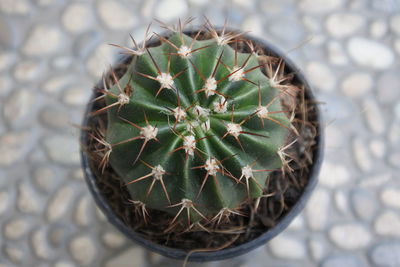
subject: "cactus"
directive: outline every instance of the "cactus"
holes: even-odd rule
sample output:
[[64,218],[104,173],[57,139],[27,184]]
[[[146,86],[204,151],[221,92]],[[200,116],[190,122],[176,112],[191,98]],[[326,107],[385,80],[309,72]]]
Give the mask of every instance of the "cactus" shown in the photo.
[[292,127],[289,112],[282,103],[282,98],[288,96],[291,89],[283,75],[283,63],[278,61],[277,68],[272,69],[270,63],[261,60],[252,43],[240,40],[242,33],[218,31],[209,23],[194,35],[189,36],[183,33],[181,24],[167,36],[155,35],[159,45],[147,47],[146,42],[133,48],[120,47],[132,57],[126,72],[120,78],[112,71],[112,86],[105,82],[99,98],[105,98],[105,106],[93,112],[93,116],[107,111],[107,126],[105,137],[93,136],[101,146],[102,159],[99,165],[103,169],[109,165],[119,177],[130,193],[131,201],[147,221],[147,209],[161,210],[171,215],[170,225],[178,223],[211,222],[218,223],[232,215],[247,216],[238,209],[242,204],[263,196],[264,187],[271,172],[279,170],[288,163],[284,149],[288,146]]

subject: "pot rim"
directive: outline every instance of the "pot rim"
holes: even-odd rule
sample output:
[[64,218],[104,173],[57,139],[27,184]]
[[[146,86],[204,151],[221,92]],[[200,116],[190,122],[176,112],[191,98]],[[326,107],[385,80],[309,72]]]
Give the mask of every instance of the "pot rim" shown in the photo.
[[[195,261],[200,262],[222,260],[239,256],[265,244],[288,227],[293,220],[303,209],[318,181],[318,177],[323,159],[324,151],[324,136],[323,121],[321,111],[318,105],[315,105],[316,112],[317,130],[316,143],[318,144],[314,152],[313,159],[313,163],[310,169],[309,180],[297,202],[292,207],[279,221],[276,225],[256,238],[247,242],[237,246],[216,251],[206,252],[196,252],[191,254],[188,258],[189,261]],[[84,172],[86,182],[92,195],[97,205],[102,211],[110,223],[114,225],[117,229],[130,239],[150,250],[170,258],[182,260],[187,257],[188,252],[184,250],[165,246],[155,243],[144,238],[124,224],[122,220],[116,216],[96,185],[96,177],[90,167],[88,156],[85,151],[81,148],[81,162]],[[294,63],[293,61],[273,45],[266,41],[248,34],[243,34],[244,38],[250,40],[275,56],[282,58],[286,64],[286,68],[295,73],[295,77],[300,83],[304,85],[307,98],[311,99],[315,99],[314,95],[310,86],[302,72]],[[89,102],[86,108],[82,125],[84,127],[88,124],[89,119],[88,115],[93,107],[93,103]],[[88,137],[87,132],[82,129],[80,139],[81,144],[86,144]],[[192,27],[184,33],[195,32],[200,28]],[[117,62],[121,62],[126,57],[120,57]],[[162,36],[168,36],[167,33]],[[235,31],[231,29],[226,30]]]

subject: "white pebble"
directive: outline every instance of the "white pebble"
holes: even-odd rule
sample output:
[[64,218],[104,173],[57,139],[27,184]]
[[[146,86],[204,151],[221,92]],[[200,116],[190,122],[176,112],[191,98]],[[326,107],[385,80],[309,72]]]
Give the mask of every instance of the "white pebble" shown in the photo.
[[342,224],[334,226],[329,232],[329,235],[334,244],[335,244],[340,248],[346,250],[354,250],[363,248],[369,245],[372,239],[371,235],[367,229],[362,224],[354,223],[345,223],[347,224]]
[[[94,259],[96,255],[96,248],[93,242],[89,237],[85,236],[76,236],[71,242],[69,247],[73,258],[80,264],[84,266],[90,265]],[[132,265],[133,260],[127,263],[131,265]],[[117,266],[119,265],[114,265]]]
[[55,183],[57,179],[57,175],[53,169],[49,167],[41,166],[39,167],[38,167],[34,170],[33,175],[35,183],[38,187],[39,188],[44,191],[48,191],[52,188]]
[[379,203],[377,202],[375,198],[374,191],[372,190],[368,190],[361,188],[357,188],[352,191],[351,195],[352,207],[355,214],[360,218],[366,221],[373,217],[374,216],[377,209]]
[[373,82],[371,77],[369,74],[362,72],[355,72],[357,73],[353,73],[345,78],[343,82],[341,87],[344,94],[351,97],[362,97],[372,89]]
[[386,152],[386,143],[381,139],[374,139],[370,141],[369,146],[371,153],[377,158],[381,159],[385,156]]
[[25,220],[19,219],[9,221],[6,225],[5,223],[4,232],[6,238],[14,240],[19,238],[26,233],[29,228],[27,223]]
[[70,66],[73,62],[73,59],[71,57],[67,56],[60,56],[53,59],[51,64],[52,66],[53,67],[57,69],[65,69]]
[[299,214],[301,215],[295,217],[294,219],[287,228],[287,229],[294,230],[300,230],[304,228],[304,219],[303,215]]
[[73,79],[73,77],[69,75],[58,75],[60,76],[55,76],[50,78],[41,86],[41,90],[46,93],[53,94],[54,94],[64,89]]
[[392,103],[397,100],[400,99],[400,77],[397,71],[390,71],[382,73],[378,78],[376,89],[377,95],[377,101],[381,104]]
[[15,59],[15,57],[14,53],[8,52],[2,51],[4,52],[0,52],[0,71],[3,71],[7,69],[14,63]]
[[107,232],[102,235],[102,240],[107,247],[112,248],[116,248],[120,247],[125,244],[126,240],[126,238],[120,234],[116,232]]
[[395,144],[393,145],[400,143],[400,123],[398,121],[394,121],[389,130],[388,138],[391,144]]
[[39,63],[35,61],[21,61],[16,67],[14,71],[14,75],[16,79],[20,81],[25,82],[31,81],[36,79],[40,76],[43,69],[43,66]]
[[400,209],[400,189],[398,188],[386,188],[380,194],[382,202],[386,205],[390,207],[392,207]]
[[74,85],[69,87],[69,88],[64,91],[62,99],[65,104],[76,106],[81,106],[85,105],[88,101],[91,93],[92,93],[91,87],[88,83],[83,82],[78,85]]
[[360,37],[352,37],[348,43],[347,49],[351,57],[355,62],[361,66],[379,70],[385,69],[391,66],[394,61],[394,56],[392,51],[385,45],[379,42]]
[[69,128],[70,126],[70,122],[69,113],[66,109],[59,105],[57,106],[47,106],[43,108],[44,109],[40,111],[40,116],[39,114],[40,119],[45,125],[49,127],[62,129]]
[[[251,29],[251,34],[257,35],[259,36],[263,34],[264,33],[263,28],[263,24],[261,19],[257,16],[250,16],[243,22],[242,27],[244,29]],[[250,2],[249,0],[248,2]]]
[[343,266],[350,267],[357,267],[364,266],[363,264],[357,256],[358,255],[350,254],[342,254],[338,253],[337,255],[336,253],[332,255],[323,260],[322,264],[319,266],[324,267],[345,267]]
[[395,50],[399,56],[400,54],[400,39],[396,39],[394,42],[394,46]]
[[189,0],[189,2],[194,4],[197,5],[203,5],[208,3],[210,1],[208,0]]
[[38,211],[39,210],[39,206],[36,194],[33,193],[32,188],[28,184],[22,183],[18,186],[18,191],[17,206],[20,211],[26,213],[34,213]]
[[75,267],[77,266],[72,263],[67,261],[59,261],[55,263],[53,267]]
[[334,13],[328,17],[326,21],[326,26],[328,31],[333,37],[337,38],[341,38],[353,35],[355,33],[365,24],[364,18],[360,15],[352,13]]
[[30,56],[40,56],[54,53],[58,51],[61,45],[62,41],[62,37],[61,32],[57,29],[55,25],[48,25],[42,24],[44,25],[37,25],[31,32],[26,42],[23,46],[22,49],[24,53]]
[[142,248],[138,247],[132,247],[115,256],[115,257],[106,262],[105,267],[116,267],[114,266],[123,267],[132,267],[133,262],[136,266],[145,266],[145,261],[143,252],[144,252]]
[[114,56],[114,52],[113,47],[107,44],[101,44],[96,48],[87,61],[86,65],[89,72],[89,73],[98,78],[100,78],[102,75],[105,69],[109,68],[110,64],[113,62]]
[[336,9],[342,6],[344,1],[342,0],[302,0],[299,6],[302,11],[309,13],[325,13]]
[[345,184],[349,182],[350,178],[350,174],[348,168],[344,165],[340,164],[336,164],[325,160],[322,166],[321,171],[319,176],[321,184],[327,187],[331,188],[335,188]]
[[254,3],[252,1],[244,0],[233,0],[233,4],[241,8],[246,8],[250,9],[250,8],[254,7]]
[[327,40],[326,36],[322,34],[316,34],[310,39],[309,44],[315,46],[320,46],[324,44]]
[[270,241],[268,245],[273,255],[279,258],[293,260],[298,260],[303,259],[306,255],[306,249],[302,241],[296,239],[287,235],[285,235],[281,234],[276,237]]
[[4,134],[0,137],[0,166],[7,166],[11,165],[22,158],[23,155],[27,152],[28,148],[28,144],[30,139],[29,136],[29,132],[12,132]]
[[302,19],[303,24],[308,30],[308,31],[312,32],[316,32],[320,30],[321,28],[321,23],[313,16],[304,15]]
[[400,153],[399,153],[393,152],[395,153],[390,154],[388,162],[395,167],[396,167],[400,166]]
[[370,34],[372,38],[379,39],[383,38],[387,32],[388,28],[386,22],[383,20],[377,20],[373,22],[372,23],[370,27]]
[[8,193],[5,191],[0,191],[0,215],[4,213],[6,211],[9,206],[10,197]]
[[17,264],[17,266],[22,266],[19,264],[22,260],[24,255],[23,251],[18,248],[10,246],[6,246],[4,250],[7,256],[12,262]]
[[36,0],[36,2],[38,5],[43,7],[52,5],[53,4],[57,1],[59,0]]
[[323,258],[326,253],[326,250],[324,242],[319,238],[311,237],[308,242],[308,244],[311,256],[314,260],[319,261]]
[[330,197],[328,191],[325,189],[320,188],[315,191],[312,195],[308,203],[307,204],[305,214],[306,214],[307,222],[310,228],[315,231],[320,230],[324,230],[326,227],[328,222],[329,216],[328,217],[330,206]]
[[371,176],[364,177],[362,181],[360,182],[360,186],[365,187],[373,188],[381,186],[387,183],[391,180],[392,176],[390,173],[384,172],[383,173],[379,173],[375,175]]
[[33,105],[35,100],[35,96],[32,92],[25,89],[21,89],[16,91],[12,94],[6,102],[3,109],[4,114],[5,118],[8,122],[12,123],[23,118],[29,114],[33,113]]
[[184,16],[186,14],[188,7],[186,1],[182,0],[161,0],[156,7],[155,13],[157,18],[161,20],[169,21],[176,18]]
[[337,190],[334,195],[334,199],[337,210],[343,214],[349,213],[348,212],[349,208],[348,210],[349,205],[346,194],[341,190]]
[[30,11],[29,2],[26,0],[1,0],[0,3],[0,11],[10,14],[19,14],[19,15],[28,13],[29,9]]
[[8,94],[11,89],[12,82],[9,76],[10,75],[3,74],[5,75],[0,75],[0,96],[4,96]]
[[344,49],[341,43],[337,41],[332,41],[328,43],[328,49],[329,59],[332,64],[339,65],[345,65],[348,63],[348,59],[345,53],[344,54]]
[[79,163],[79,144],[77,139],[70,136],[58,135],[60,136],[53,136],[45,138],[44,143],[45,148],[48,155],[53,161],[58,163],[70,165],[75,165]]
[[75,210],[75,220],[78,226],[86,226],[88,225],[90,220],[89,216],[90,212],[90,205],[91,203],[88,198],[84,196],[84,197],[81,198]]
[[306,70],[308,77],[310,81],[315,87],[320,89],[323,91],[332,91],[335,87],[336,82],[335,79],[334,75],[331,69],[326,65],[324,63],[313,61],[308,64]]
[[34,252],[36,256],[43,259],[47,259],[50,257],[51,253],[51,249],[50,249],[48,244],[47,243],[47,238],[46,234],[44,230],[35,230],[32,235],[31,238],[31,244]]
[[380,105],[379,107],[376,101],[370,98],[369,98],[364,101],[363,109],[365,110],[365,115],[369,128],[376,134],[383,134],[385,131],[385,119],[381,110],[381,109]]
[[91,8],[87,4],[83,3],[71,3],[64,12],[62,16],[62,21],[65,28],[69,31],[75,33],[80,33],[88,30],[92,22],[93,18]]
[[400,120],[400,102],[399,102],[395,105],[394,109],[394,113],[398,120],[399,118]]
[[95,208],[97,217],[100,221],[106,221],[107,219],[102,210],[96,206]]
[[352,149],[354,156],[356,162],[358,166],[362,171],[367,172],[371,171],[373,166],[369,151],[368,151],[366,143],[362,140],[358,138],[354,138],[353,142],[352,143]]
[[342,146],[344,142],[343,133],[341,129],[333,124],[331,124],[325,128],[325,136],[326,147],[336,148]]
[[129,8],[116,1],[105,0],[100,2],[98,7],[98,11],[101,19],[106,25],[106,26],[112,30],[131,30],[136,22],[136,18],[135,20],[136,13]]
[[80,168],[76,169],[73,173],[73,175],[72,175],[74,179],[77,179],[83,181],[84,179],[84,174],[82,169]]
[[[144,17],[153,17],[156,2],[154,1],[156,0],[149,0],[147,1],[143,1],[143,2],[142,6],[140,10],[140,14]],[[143,36],[142,34],[141,36]]]
[[383,236],[392,237],[390,238],[396,237],[400,237],[400,219],[399,215],[392,211],[385,211],[375,220],[374,226],[376,233]]
[[397,16],[393,16],[390,21],[390,26],[393,32],[394,32],[398,35],[400,35],[400,15],[395,15]]
[[62,217],[67,211],[70,204],[73,199],[73,195],[74,195],[72,188],[67,186],[64,186],[56,192],[56,193],[50,201],[46,212],[46,216],[50,222],[53,222],[62,218]]

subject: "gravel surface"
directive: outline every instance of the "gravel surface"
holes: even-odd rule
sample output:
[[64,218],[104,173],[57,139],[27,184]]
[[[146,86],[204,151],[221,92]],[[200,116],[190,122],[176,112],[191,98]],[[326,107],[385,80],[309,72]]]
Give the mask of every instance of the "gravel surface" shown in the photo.
[[291,57],[305,73],[311,82],[324,113],[326,132],[326,154],[320,177],[320,182],[305,210],[285,232],[266,245],[246,255],[226,261],[188,265],[213,267],[310,266],[336,267],[369,266],[400,266],[400,0],[233,0],[229,1],[215,0],[90,0],[86,1],[48,0],[0,0],[0,266],[48,266],[61,267],[84,266],[175,267],[182,263],[146,251],[125,238],[107,222],[95,205],[84,182],[79,160],[78,130],[72,125],[80,124],[84,106],[90,95],[90,89],[120,52],[108,43],[129,44],[129,32],[140,41],[149,22],[154,18],[173,23],[180,17],[195,16],[201,19],[204,13],[215,25],[222,25],[227,16],[233,27],[247,30],[279,47]]

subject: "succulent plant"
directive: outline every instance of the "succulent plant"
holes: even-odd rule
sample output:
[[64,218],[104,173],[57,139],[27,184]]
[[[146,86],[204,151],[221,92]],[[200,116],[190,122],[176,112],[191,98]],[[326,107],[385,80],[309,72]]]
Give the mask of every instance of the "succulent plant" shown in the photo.
[[184,33],[181,24],[168,35],[153,34],[156,41],[149,45],[149,41],[133,48],[120,47],[132,57],[127,71],[119,77],[112,71],[112,85],[105,83],[101,92],[106,104],[101,110],[94,111],[93,116],[107,111],[107,129],[104,137],[93,136],[102,147],[100,167],[110,166],[120,178],[130,194],[131,201],[146,221],[148,208],[164,211],[171,215],[170,225],[180,222],[188,223],[199,222],[218,223],[232,215],[245,216],[238,208],[244,203],[263,196],[264,188],[270,173],[287,165],[285,149],[288,145],[292,128],[289,110],[282,104],[282,100],[293,88],[286,84],[287,77],[283,75],[283,62],[275,62],[274,70],[271,63],[261,59],[251,41],[247,42],[241,39],[242,33],[217,30],[209,24],[190,36]]

